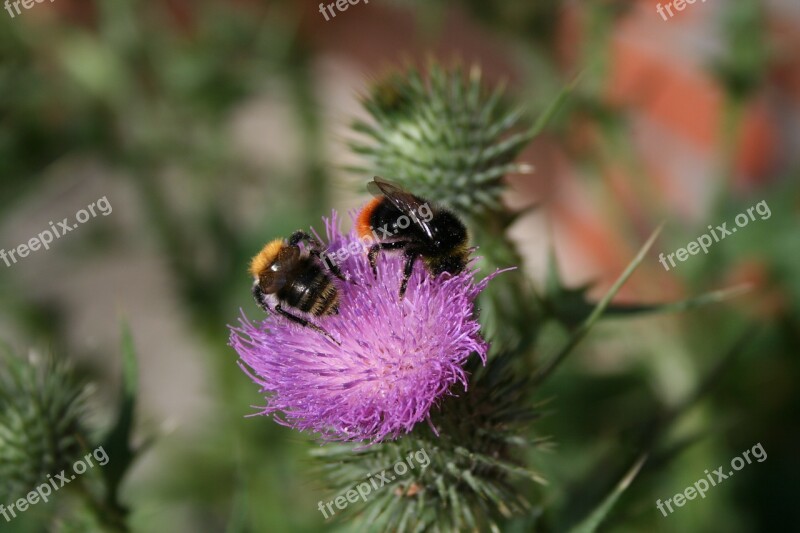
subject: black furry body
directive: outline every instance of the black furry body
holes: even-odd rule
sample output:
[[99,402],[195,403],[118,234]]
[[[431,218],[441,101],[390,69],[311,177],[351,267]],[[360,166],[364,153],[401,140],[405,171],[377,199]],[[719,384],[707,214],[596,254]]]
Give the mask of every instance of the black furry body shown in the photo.
[[[453,213],[442,208],[437,208],[428,224],[432,231],[431,237],[420,227],[413,222],[404,228],[399,227],[398,222],[405,214],[387,200],[376,206],[370,217],[370,224],[374,227],[381,243],[398,245],[391,248],[384,245],[381,249],[402,249],[406,255],[420,256],[432,273],[436,275],[446,272],[455,274],[463,270],[465,263],[465,254],[468,235],[466,227]],[[383,232],[376,230],[385,227],[392,236],[387,238]],[[418,199],[421,205],[425,203],[423,199]]]
[[291,269],[285,273],[287,282],[273,294],[277,300],[287,306],[317,317],[337,313],[338,291],[328,274],[315,258],[309,256],[298,260],[293,264]]
[[406,259],[399,293],[400,297],[404,296],[416,259],[420,257],[433,276],[444,273],[457,274],[465,268],[469,257],[467,228],[459,218],[447,209],[434,205],[425,200],[406,191],[394,184],[376,176],[367,186],[376,198],[362,210],[357,222],[358,233],[362,237],[370,235],[379,241],[369,249],[368,258],[373,271],[377,277],[376,258],[380,251],[402,251]]
[[[339,291],[331,278],[331,274],[345,281],[342,271],[335,264],[324,266],[320,258],[320,248],[318,243],[303,231],[297,231],[286,241],[278,239],[267,244],[251,263],[251,273],[255,276],[252,292],[255,300],[266,312],[274,312],[293,322],[322,333],[336,342],[325,330],[311,322],[306,318],[293,314],[289,309],[296,310],[314,317],[337,314],[338,310]],[[305,255],[298,245],[302,240],[310,244],[309,251]],[[273,310],[270,306],[270,300],[277,302]]]

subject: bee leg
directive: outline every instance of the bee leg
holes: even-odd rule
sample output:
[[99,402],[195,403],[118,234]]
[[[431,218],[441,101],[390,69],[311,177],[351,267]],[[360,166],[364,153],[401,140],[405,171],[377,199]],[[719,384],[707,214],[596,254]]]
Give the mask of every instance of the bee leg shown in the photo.
[[415,260],[419,257],[418,253],[411,251],[407,250],[405,256],[406,254],[406,260],[404,268],[403,277],[401,283],[399,294],[400,299],[403,299],[407,288],[408,282],[413,272],[413,268]]
[[381,249],[381,244],[375,244],[370,247],[368,254],[368,260],[375,279],[377,279],[377,271],[376,260],[377,256]]
[[255,300],[258,306],[262,308],[265,312],[269,312],[270,310],[266,302],[266,295],[262,289],[257,281],[252,288],[252,293]]
[[292,314],[286,311],[279,304],[275,306],[275,312],[276,312],[285,318],[302,326],[313,330],[324,335],[338,345],[342,345],[326,331],[320,327],[305,319]]
[[368,255],[369,263],[372,269],[375,278],[377,279],[377,271],[376,260],[378,253],[382,250],[400,250],[408,247],[412,243],[405,241],[393,241],[391,242],[382,242],[372,245],[369,250]]
[[329,266],[329,269],[332,274],[338,278],[343,281],[350,281],[348,277],[343,274],[338,264],[331,262]]
[[342,281],[350,281],[348,277],[344,275],[338,265],[332,260],[329,262],[327,258],[323,259],[321,250],[322,244],[318,240],[302,230],[297,230],[288,238],[288,245],[295,246],[301,241],[309,244],[309,254],[321,261],[332,274]]
[[323,259],[320,251],[316,249],[311,249],[309,252],[311,256],[317,258],[334,276],[343,281],[350,281],[349,277],[345,276],[338,265],[328,256]]

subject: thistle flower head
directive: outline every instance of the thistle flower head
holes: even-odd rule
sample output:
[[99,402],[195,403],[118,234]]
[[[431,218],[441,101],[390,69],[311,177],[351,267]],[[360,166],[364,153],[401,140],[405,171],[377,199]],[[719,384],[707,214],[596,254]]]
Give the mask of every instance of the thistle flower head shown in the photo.
[[43,358],[31,356],[27,359],[10,356],[0,358],[3,367],[0,371],[0,501],[8,501],[26,493],[49,474],[54,474],[70,466],[83,449],[81,438],[85,435],[84,420],[86,409],[86,388],[73,381],[69,366],[50,357]]
[[263,414],[272,416],[280,423],[321,436],[322,440],[365,441],[377,442],[407,433],[419,422],[428,419],[431,409],[457,383],[468,384],[463,365],[474,352],[484,361],[488,346],[480,336],[473,303],[489,279],[474,284],[472,271],[466,270],[457,275],[431,276],[420,261],[416,263],[404,299],[398,296],[404,261],[401,254],[381,254],[378,259],[378,275],[375,279],[368,263],[364,246],[354,233],[340,234],[335,212],[326,222],[327,248],[331,256],[341,250],[351,250],[337,255],[337,263],[349,281],[338,282],[340,293],[339,314],[314,319],[315,323],[326,330],[340,345],[314,330],[297,325],[275,314],[256,322],[242,318],[239,327],[231,328],[231,343],[241,358],[241,365],[268,396]]

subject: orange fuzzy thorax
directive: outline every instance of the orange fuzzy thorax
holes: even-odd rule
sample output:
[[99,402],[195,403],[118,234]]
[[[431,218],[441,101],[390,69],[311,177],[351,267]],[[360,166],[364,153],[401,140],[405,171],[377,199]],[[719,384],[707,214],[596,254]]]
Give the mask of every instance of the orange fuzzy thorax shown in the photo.
[[283,239],[276,239],[266,244],[258,254],[252,258],[249,270],[250,274],[255,278],[259,278],[260,274],[272,264],[285,244]]
[[381,197],[377,197],[366,204],[359,214],[355,224],[357,233],[361,237],[371,236],[373,231],[370,220],[375,210],[385,198]]

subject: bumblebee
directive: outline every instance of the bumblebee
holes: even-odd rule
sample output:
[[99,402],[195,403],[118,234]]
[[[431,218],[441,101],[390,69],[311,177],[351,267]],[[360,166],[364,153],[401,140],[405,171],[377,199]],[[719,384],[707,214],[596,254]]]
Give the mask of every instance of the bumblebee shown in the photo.
[[444,272],[456,274],[465,269],[469,256],[467,228],[455,214],[408,192],[396,185],[377,176],[366,186],[375,197],[362,209],[356,221],[356,229],[362,240],[368,237],[378,241],[369,248],[368,257],[373,273],[377,278],[376,257],[382,251],[402,251],[406,259],[399,294],[403,299],[416,259],[421,258],[428,270],[435,276]]
[[[287,239],[276,239],[266,244],[263,248],[251,261],[249,270],[254,279],[252,293],[257,304],[268,312],[273,311],[291,321],[318,332],[338,343],[330,334],[307,319],[287,311],[284,307],[292,308],[315,317],[321,317],[338,313],[339,292],[328,272],[342,280],[346,280],[338,266],[321,260],[321,244],[303,231],[296,231]],[[308,244],[308,250],[305,254],[299,246],[300,241]],[[270,309],[269,300],[276,300],[274,309]]]

